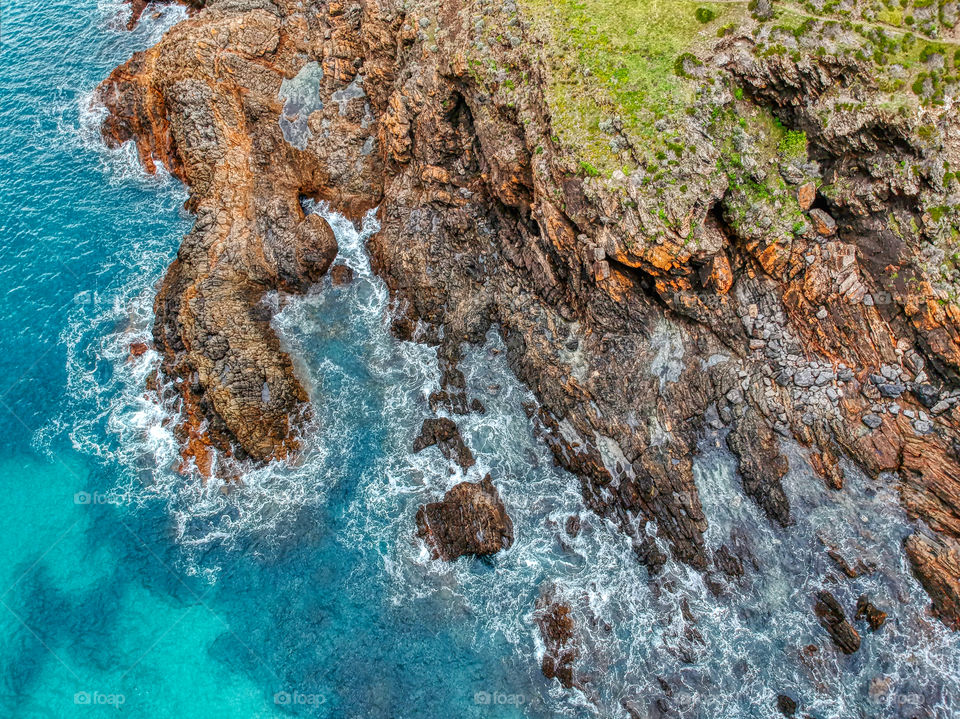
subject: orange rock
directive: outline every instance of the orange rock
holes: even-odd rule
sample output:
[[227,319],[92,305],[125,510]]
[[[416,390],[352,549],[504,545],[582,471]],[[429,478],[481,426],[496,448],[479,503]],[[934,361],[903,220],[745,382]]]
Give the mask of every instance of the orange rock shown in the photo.
[[131,357],[139,357],[146,353],[149,349],[148,345],[142,342],[136,342],[130,344],[130,353]]
[[732,270],[728,259],[725,253],[721,252],[713,256],[711,263],[711,269],[708,281],[709,286],[713,288],[717,294],[724,295],[729,291],[733,284],[734,279]]

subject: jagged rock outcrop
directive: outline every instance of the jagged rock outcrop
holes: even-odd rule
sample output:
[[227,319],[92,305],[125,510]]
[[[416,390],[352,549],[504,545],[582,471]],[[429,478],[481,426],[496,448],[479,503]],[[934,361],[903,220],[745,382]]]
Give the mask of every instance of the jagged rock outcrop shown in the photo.
[[960,543],[948,537],[931,537],[925,534],[914,534],[909,537],[905,544],[906,551],[918,579],[932,599],[935,613],[949,626],[956,630],[960,628]]
[[420,433],[414,441],[413,448],[414,453],[418,453],[429,447],[437,446],[445,458],[454,460],[463,469],[467,469],[476,463],[474,456],[463,440],[456,423],[448,418],[428,418],[423,423]]
[[855,618],[858,620],[866,620],[870,627],[871,631],[876,631],[880,629],[886,621],[887,614],[874,605],[864,594],[858,598]]
[[841,605],[829,591],[822,591],[818,593],[815,605],[815,612],[821,624],[831,637],[835,645],[845,654],[853,654],[859,649],[861,641],[858,633],[847,619]]
[[580,648],[577,641],[574,620],[570,606],[556,596],[555,587],[545,587],[538,599],[535,612],[535,621],[545,648],[541,664],[543,675],[550,680],[556,678],[567,689],[580,685],[580,679],[577,669],[577,661],[580,655]]
[[[736,572],[726,554],[709,552],[691,457],[703,432],[723,432],[740,465],[744,490],[786,534],[790,529],[780,437],[805,445],[828,486],[843,492],[842,459],[874,473],[897,472],[903,506],[943,541],[914,534],[905,549],[944,622],[960,623],[956,550],[960,534],[960,310],[954,289],[960,275],[947,251],[957,228],[960,125],[928,76],[902,111],[891,110],[874,54],[841,51],[868,42],[853,24],[815,17],[790,34],[759,11],[676,64],[693,100],[639,139],[633,118],[604,117],[581,143],[557,103],[558,77],[600,82],[591,73],[554,74],[543,20],[520,5],[378,1],[299,4],[288,0],[208,0],[205,8],[114,72],[98,93],[110,113],[103,130],[113,143],[135,138],[146,168],[161,162],[188,185],[197,219],[158,295],[155,340],[166,373],[183,399],[188,453],[209,470],[213,448],[262,461],[290,453],[308,399],[269,327],[269,311],[260,301],[268,290],[301,291],[326,269],[334,251],[322,221],[302,215],[300,196],[322,197],[353,218],[377,206],[381,229],[368,243],[374,265],[398,302],[395,332],[436,344],[445,382],[436,405],[469,412],[458,363],[462,342],[479,342],[494,324],[505,338],[510,365],[541,401],[531,414],[560,463],[580,476],[585,505],[623,529],[653,574],[670,555],[705,572]],[[608,113],[616,98],[601,87],[599,113]]]
[[416,515],[417,533],[431,549],[435,559],[453,561],[464,555],[489,556],[513,545],[513,524],[499,495],[488,474],[480,483],[461,482],[446,493],[442,501],[420,506]]

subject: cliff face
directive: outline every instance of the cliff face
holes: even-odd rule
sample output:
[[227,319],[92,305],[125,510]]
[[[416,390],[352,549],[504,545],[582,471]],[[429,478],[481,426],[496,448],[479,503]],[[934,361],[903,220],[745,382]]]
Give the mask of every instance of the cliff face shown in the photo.
[[288,2],[284,0],[208,0],[205,8],[113,73],[98,93],[110,112],[103,134],[114,143],[134,138],[147,168],[159,161],[189,186],[197,220],[157,294],[155,340],[183,401],[185,452],[208,474],[216,456],[280,459],[296,448],[296,428],[309,408],[304,391],[270,327],[265,291],[301,292],[325,272],[337,250],[328,226],[301,210],[301,197],[319,197],[352,218],[377,206],[382,229],[369,243],[374,265],[397,298],[396,333],[436,344],[451,408],[466,405],[458,362],[463,342],[478,342],[494,324],[506,338],[511,366],[542,402],[530,413],[561,463],[581,478],[585,504],[623,529],[652,573],[665,561],[664,549],[719,582],[735,551],[709,552],[691,457],[704,428],[726,429],[728,446],[739,458],[744,492],[778,525],[789,526],[792,512],[780,482],[788,467],[779,442],[789,437],[810,448],[812,465],[832,489],[843,492],[842,459],[849,458],[872,473],[895,472],[905,510],[933,530],[909,538],[904,548],[943,622],[960,628],[960,390],[960,319],[955,262],[960,194],[960,129],[952,102],[957,89],[955,2],[899,26],[859,5],[842,18],[777,3],[722,5],[705,16],[681,1],[666,19],[642,1],[629,9],[597,1],[588,16],[567,2]]

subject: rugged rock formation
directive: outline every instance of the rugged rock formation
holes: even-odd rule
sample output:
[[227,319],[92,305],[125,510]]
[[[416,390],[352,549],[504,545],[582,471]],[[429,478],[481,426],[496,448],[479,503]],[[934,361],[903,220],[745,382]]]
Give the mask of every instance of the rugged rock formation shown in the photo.
[[822,625],[830,635],[835,645],[845,654],[853,654],[860,648],[860,636],[847,619],[841,606],[830,592],[822,591],[818,593],[815,605],[815,611]]
[[513,543],[513,524],[500,497],[488,474],[480,483],[462,482],[447,492],[442,501],[421,506],[416,515],[417,534],[431,547],[434,558],[451,562],[464,555],[485,556],[494,554],[503,549],[508,549]]
[[[185,409],[187,450],[209,469],[212,448],[259,460],[286,456],[294,447],[307,397],[271,331],[262,297],[267,290],[301,291],[327,268],[334,250],[326,225],[300,211],[300,196],[321,197],[352,218],[377,205],[382,229],[368,244],[376,268],[398,300],[394,331],[437,345],[449,407],[469,412],[457,363],[463,342],[478,342],[494,324],[505,338],[511,367],[541,400],[533,416],[560,463],[580,476],[585,504],[630,535],[639,558],[655,573],[666,555],[706,571],[718,570],[702,538],[710,520],[701,505],[690,459],[703,432],[722,431],[740,463],[744,490],[787,535],[791,509],[783,488],[782,438],[805,445],[828,486],[843,492],[842,459],[874,473],[897,472],[903,506],[939,537],[911,537],[906,552],[944,622],[960,623],[958,545],[960,538],[960,310],[952,246],[958,234],[960,123],[950,109],[957,81],[926,63],[955,61],[919,46],[942,31],[934,15],[912,29],[892,28],[898,49],[914,58],[899,78],[873,23],[849,23],[869,10],[865,2],[806,16],[794,32],[776,21],[777,3],[756,3],[753,14],[731,5],[729,26],[696,28],[676,46],[698,50],[666,59],[672,74],[653,83],[668,94],[633,105],[643,81],[605,66],[572,69],[550,48],[569,47],[567,5],[452,2],[208,0],[207,7],[110,75],[98,94],[110,112],[103,131],[113,143],[135,138],[146,168],[161,162],[191,188],[190,207],[198,217],[158,295],[155,341]],[[642,2],[621,12],[653,12]],[[725,554],[719,572],[735,571]]]
[[555,678],[566,688],[578,686],[580,682],[576,668],[576,663],[580,653],[575,634],[575,625],[570,606],[556,598],[553,587],[546,587],[538,599],[536,607],[535,620],[545,647],[541,665],[542,673],[549,679]]
[[780,693],[777,698],[777,708],[784,717],[791,717],[795,716],[797,708],[797,702],[788,696]]
[[956,630],[960,628],[960,543],[948,537],[931,537],[924,534],[914,534],[906,540],[906,552],[913,566],[915,574],[932,599],[935,613],[949,626]]
[[455,422],[447,418],[429,418],[424,421],[420,433],[413,443],[413,453],[418,453],[428,447],[437,446],[445,458],[454,460],[461,468],[466,469],[474,465],[476,461],[471,451],[464,442]]
[[332,284],[335,286],[344,286],[350,284],[353,280],[354,275],[353,271],[349,266],[341,264],[337,264],[330,270]]
[[855,618],[858,620],[866,620],[870,627],[871,631],[877,631],[882,627],[886,620],[887,614],[878,608],[868,599],[866,595],[863,595],[858,598]]

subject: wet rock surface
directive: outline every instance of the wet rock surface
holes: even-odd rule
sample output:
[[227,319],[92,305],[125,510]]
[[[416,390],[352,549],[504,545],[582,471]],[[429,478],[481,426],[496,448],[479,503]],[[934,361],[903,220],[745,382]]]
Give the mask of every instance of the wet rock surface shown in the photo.
[[462,482],[446,493],[442,501],[420,506],[415,519],[418,534],[430,547],[435,559],[453,561],[464,555],[487,556],[509,548],[513,543],[513,524],[499,495],[488,474],[480,483]]
[[796,715],[797,707],[797,702],[788,695],[780,694],[777,698],[777,702],[776,702],[778,711],[785,717],[792,717]]
[[870,627],[871,631],[876,631],[880,629],[886,621],[887,614],[878,608],[870,601],[866,595],[861,595],[857,602],[855,619],[860,620],[866,620]]
[[[539,399],[529,415],[560,464],[579,476],[585,506],[627,534],[637,559],[656,577],[669,558],[719,577],[738,578],[737,553],[711,551],[692,458],[704,432],[721,433],[738,460],[743,490],[788,541],[793,511],[782,484],[788,467],[780,445],[788,439],[812,451],[815,471],[837,492],[844,492],[843,462],[852,462],[872,476],[894,472],[903,509],[930,530],[910,536],[904,548],[940,619],[956,628],[960,622],[960,409],[960,318],[942,245],[950,238],[958,185],[945,180],[944,161],[960,168],[960,137],[955,116],[929,104],[921,115],[888,113],[871,64],[839,49],[851,38],[839,27],[833,39],[794,37],[791,53],[756,52],[769,2],[740,27],[702,47],[697,99],[677,119],[664,119],[658,137],[681,137],[685,146],[664,169],[641,148],[617,145],[616,170],[590,172],[575,145],[560,138],[550,100],[549,46],[526,9],[485,8],[482,32],[518,37],[518,43],[482,40],[469,3],[310,3],[209,0],[206,7],[112,73],[97,95],[108,111],[103,135],[115,145],[134,138],[145,168],[161,163],[191,189],[188,207],[197,217],[157,295],[154,337],[167,389],[182,401],[184,456],[209,474],[223,455],[266,461],[295,453],[310,403],[270,325],[269,292],[302,293],[331,266],[337,247],[325,222],[302,211],[302,197],[316,198],[354,219],[375,206],[382,229],[368,242],[373,264],[395,299],[394,333],[436,346],[443,380],[430,405],[459,415],[474,411],[457,368],[463,343],[479,343],[494,325],[504,337],[510,367]],[[767,130],[773,119],[806,137],[798,157],[786,157]],[[463,465],[466,456],[446,425],[434,424],[422,435]],[[317,82],[316,103],[304,118],[290,98],[290,82]],[[844,647],[853,646],[850,623],[819,601]],[[772,117],[745,130],[738,120],[761,110]]]
[[858,633],[847,619],[843,610],[839,603],[829,591],[822,591],[818,593],[815,605],[815,612],[821,624],[831,637],[836,647],[846,654],[853,654],[859,649],[861,641]]
[[576,666],[580,653],[575,634],[575,624],[570,605],[557,598],[553,588],[546,587],[536,602],[535,621],[544,644],[545,649],[541,664],[541,670],[546,678],[559,680],[560,684],[568,689],[578,685],[579,679]]
[[335,286],[345,286],[350,284],[353,280],[354,275],[353,271],[349,266],[341,264],[335,264],[330,271],[332,284]]
[[447,418],[431,418],[424,421],[419,436],[414,440],[413,449],[414,453],[418,453],[429,447],[437,446],[445,458],[455,461],[461,468],[466,469],[474,465],[476,461],[471,451],[464,442],[455,422]]
[[949,538],[933,537],[923,534],[914,534],[906,540],[906,551],[916,576],[932,599],[934,611],[946,624],[954,629],[960,629],[960,569],[960,543]]

